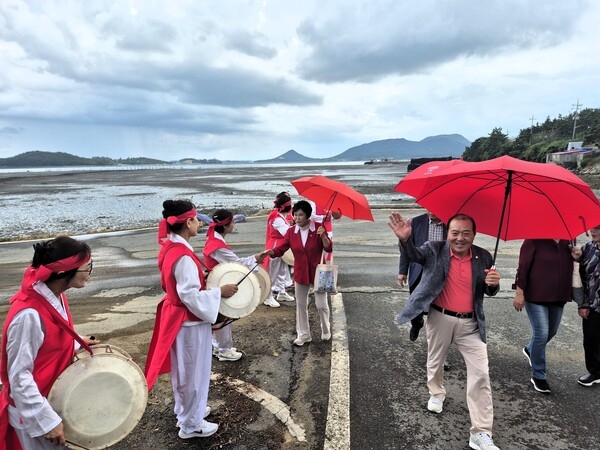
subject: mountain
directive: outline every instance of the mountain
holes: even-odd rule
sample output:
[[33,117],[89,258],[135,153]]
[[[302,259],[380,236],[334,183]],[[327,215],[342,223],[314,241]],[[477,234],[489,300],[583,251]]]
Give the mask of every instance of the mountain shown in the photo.
[[317,162],[323,160],[318,158],[312,158],[304,156],[292,149],[281,155],[275,158],[266,160],[258,160],[253,162],[260,163],[272,163],[301,162]]
[[303,156],[294,150],[290,150],[276,158],[266,160],[254,161],[260,163],[287,162],[329,162],[352,161],[367,161],[375,159],[404,160],[421,157],[437,157],[446,156],[459,157],[471,143],[460,134],[430,136],[418,142],[402,138],[381,140],[375,141],[350,148],[335,156],[327,158],[311,158]]
[[88,166],[136,165],[153,164],[169,164],[164,161],[143,157],[119,159],[114,159],[106,157],[96,157],[88,158],[75,156],[67,153],[61,152],[29,151],[9,158],[0,158],[0,167],[9,168],[57,167]]

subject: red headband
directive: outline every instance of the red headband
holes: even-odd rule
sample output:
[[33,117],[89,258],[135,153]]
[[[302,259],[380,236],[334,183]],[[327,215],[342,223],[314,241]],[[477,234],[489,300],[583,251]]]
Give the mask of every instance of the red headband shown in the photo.
[[[284,209],[292,204],[291,200],[288,201],[277,207],[278,206],[276,206],[279,211],[280,211]],[[277,200],[275,200],[274,202],[275,206],[277,204]]]
[[193,208],[177,216],[170,216],[165,219],[162,219],[159,223],[158,239],[158,243],[162,245],[163,241],[167,238],[169,228],[168,225],[173,225],[178,223],[182,223],[190,219],[197,217],[197,212],[195,208]]
[[32,284],[36,281],[41,281],[45,282],[54,273],[66,272],[77,268],[83,265],[89,261],[91,257],[90,252],[86,252],[85,256],[82,259],[79,254],[74,255],[45,265],[41,265],[37,268],[31,266],[26,269],[23,280],[23,285],[28,286]]

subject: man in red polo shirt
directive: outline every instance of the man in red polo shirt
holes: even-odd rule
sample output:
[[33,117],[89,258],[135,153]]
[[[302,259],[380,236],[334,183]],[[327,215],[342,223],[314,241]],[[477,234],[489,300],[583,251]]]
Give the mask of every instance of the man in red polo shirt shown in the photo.
[[488,363],[483,302],[483,294],[494,295],[499,291],[500,275],[492,268],[492,258],[489,252],[473,244],[476,233],[476,227],[473,218],[459,213],[448,221],[447,241],[427,242],[418,249],[410,239],[412,228],[410,220],[405,221],[398,212],[390,214],[388,224],[400,241],[402,253],[411,261],[417,262],[423,266],[422,279],[410,296],[407,303],[397,318],[397,324],[403,324],[423,313],[428,312],[426,326],[428,346],[427,371],[427,384],[430,394],[427,410],[441,414],[446,393],[443,383],[443,363],[452,343],[456,344],[465,361],[467,370],[467,403],[471,420],[469,446],[477,450],[498,450],[492,439],[493,409]]

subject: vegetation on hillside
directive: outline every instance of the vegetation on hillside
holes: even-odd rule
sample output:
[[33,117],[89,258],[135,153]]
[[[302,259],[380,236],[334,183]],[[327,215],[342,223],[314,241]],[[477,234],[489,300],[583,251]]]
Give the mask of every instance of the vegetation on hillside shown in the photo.
[[545,162],[547,154],[567,150],[568,143],[574,141],[583,141],[583,146],[597,146],[600,141],[600,109],[587,109],[553,119],[547,118],[542,124],[538,123],[529,128],[522,129],[516,138],[510,139],[507,134],[503,132],[501,128],[494,128],[489,136],[476,139],[463,153],[463,159],[467,161],[482,161],[501,156],[507,155],[524,160],[538,162]]

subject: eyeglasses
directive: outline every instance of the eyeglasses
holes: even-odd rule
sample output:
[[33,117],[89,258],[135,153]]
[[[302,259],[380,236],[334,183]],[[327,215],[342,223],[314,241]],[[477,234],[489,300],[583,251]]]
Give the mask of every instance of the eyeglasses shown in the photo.
[[77,270],[77,272],[85,272],[91,275],[93,268],[93,262],[94,261],[90,260],[89,267],[88,269]]

